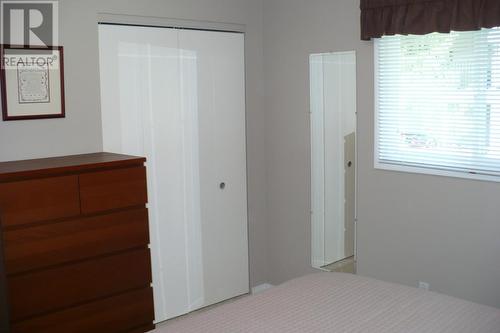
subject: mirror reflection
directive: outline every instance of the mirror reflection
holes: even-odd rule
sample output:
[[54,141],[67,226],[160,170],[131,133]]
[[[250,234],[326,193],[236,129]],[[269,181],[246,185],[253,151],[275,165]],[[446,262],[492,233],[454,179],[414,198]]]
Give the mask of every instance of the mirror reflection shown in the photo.
[[311,54],[310,59],[311,138],[311,184],[312,266],[324,270],[354,272],[356,189],[356,56],[354,51],[319,54]]

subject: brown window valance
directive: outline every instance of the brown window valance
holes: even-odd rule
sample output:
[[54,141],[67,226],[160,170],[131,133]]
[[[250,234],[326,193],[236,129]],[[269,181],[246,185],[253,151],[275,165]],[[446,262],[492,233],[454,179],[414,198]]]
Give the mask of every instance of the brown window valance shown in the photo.
[[500,0],[361,0],[361,40],[368,40],[386,35],[403,34],[416,34],[420,35],[435,32],[441,32],[477,30],[484,28],[490,28],[500,26]]

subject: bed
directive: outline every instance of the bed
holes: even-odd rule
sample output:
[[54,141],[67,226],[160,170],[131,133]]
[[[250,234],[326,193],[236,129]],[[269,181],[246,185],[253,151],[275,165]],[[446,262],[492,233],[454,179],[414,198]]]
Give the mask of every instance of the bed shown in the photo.
[[459,333],[463,332],[486,333],[500,333],[500,309],[492,308],[436,293],[349,274],[335,273],[319,273],[292,280],[259,294],[242,298],[238,300],[180,318],[159,326],[153,333],[170,333],[205,332],[209,333],[242,332],[285,332],[289,333],[326,332],[440,332]]

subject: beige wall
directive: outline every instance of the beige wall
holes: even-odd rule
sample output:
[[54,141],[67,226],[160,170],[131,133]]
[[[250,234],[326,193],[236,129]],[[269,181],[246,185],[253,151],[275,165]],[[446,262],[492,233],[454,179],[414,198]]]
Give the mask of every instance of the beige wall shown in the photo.
[[313,271],[310,267],[310,202],[308,61],[309,53],[356,50],[358,59],[359,211],[358,241],[359,273],[414,286],[418,279],[429,282],[432,289],[479,302],[500,306],[500,204],[500,184],[373,170],[373,51],[371,43],[359,41],[359,13],[357,0],[263,0],[230,0],[150,0],[146,1],[118,0],[60,0],[61,42],[65,47],[66,93],[67,119],[0,123],[0,160],[7,160],[97,151],[102,147],[99,106],[98,48],[96,17],[98,12],[102,12],[246,24],[248,166],[250,258],[251,283],[255,285],[267,281],[278,283]]
[[266,197],[264,111],[262,104],[262,0],[150,0],[146,1],[118,0],[60,0],[60,41],[65,50],[66,119],[10,122],[0,122],[0,161],[92,152],[101,150],[102,146],[99,93],[97,13],[125,14],[241,24],[246,26],[247,130],[248,136],[248,164],[249,222],[251,281],[253,286],[267,280],[266,221],[265,214]]
[[440,177],[373,170],[373,111],[374,107],[373,62],[373,50],[371,42],[360,42],[359,37],[359,0],[266,0],[264,4],[264,53],[266,93],[267,127],[268,207],[271,280],[276,283],[310,272],[309,175],[309,138],[308,53],[357,50],[359,166],[358,250],[360,274],[415,286],[418,280],[430,282],[431,289],[459,297],[500,307],[500,184]]

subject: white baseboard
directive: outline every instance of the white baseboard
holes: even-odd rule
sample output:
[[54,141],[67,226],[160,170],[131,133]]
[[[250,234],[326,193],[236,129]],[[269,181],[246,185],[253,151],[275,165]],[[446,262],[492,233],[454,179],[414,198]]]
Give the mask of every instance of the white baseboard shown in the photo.
[[312,261],[312,266],[315,268],[317,268],[322,269],[320,268],[326,265],[326,262],[323,260],[315,259],[313,260]]
[[204,297],[201,297],[197,299],[190,304],[188,306],[190,312],[193,311],[200,309],[204,304],[205,302]]
[[272,286],[274,285],[268,283],[264,283],[257,286],[253,287],[251,291],[254,295],[262,292],[275,286]]

